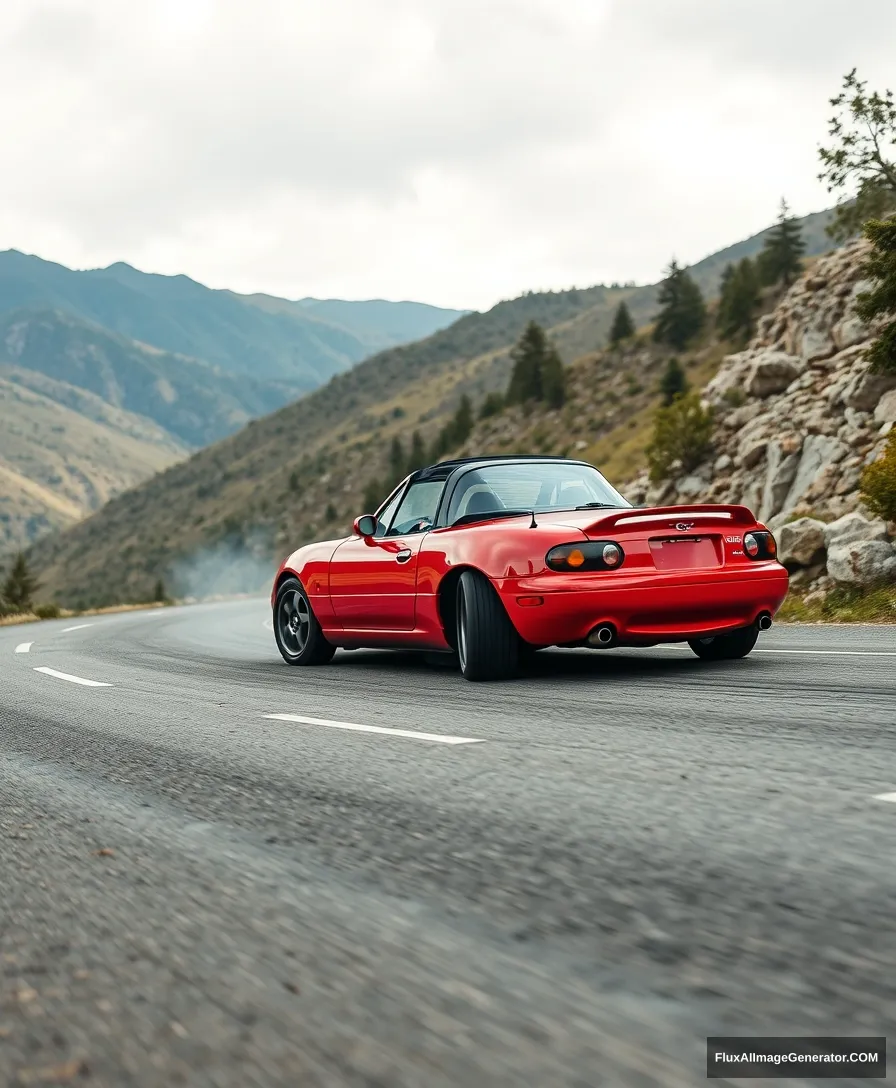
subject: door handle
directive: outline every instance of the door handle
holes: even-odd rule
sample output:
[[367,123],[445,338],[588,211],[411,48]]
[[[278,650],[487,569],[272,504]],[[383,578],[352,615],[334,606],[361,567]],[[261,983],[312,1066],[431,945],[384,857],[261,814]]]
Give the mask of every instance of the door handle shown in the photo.
[[413,553],[411,549],[407,548],[408,549],[403,549],[396,554],[396,561],[400,563],[407,563],[411,558]]

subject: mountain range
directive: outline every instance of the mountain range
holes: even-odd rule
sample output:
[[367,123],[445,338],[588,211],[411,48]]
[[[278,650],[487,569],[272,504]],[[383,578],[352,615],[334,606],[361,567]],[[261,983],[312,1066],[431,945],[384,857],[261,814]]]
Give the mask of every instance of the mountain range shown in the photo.
[[147,274],[121,263],[100,270],[76,271],[13,250],[0,256],[0,551],[31,542],[44,532],[69,525],[98,508],[109,498],[196,450],[237,431],[249,421],[298,398],[378,350],[427,335],[454,322],[464,312],[409,302],[285,299],[210,289],[186,277]]
[[[566,361],[591,359],[604,343],[615,308],[624,299],[640,327],[655,313],[659,284],[636,287],[600,287],[528,294],[499,303],[485,313],[469,313],[424,339],[383,350],[353,368],[334,375],[325,385],[184,460],[109,501],[99,512],[66,532],[39,540],[32,553],[43,572],[45,592],[74,607],[144,599],[160,577],[181,594],[258,589],[272,563],[305,538],[343,533],[359,510],[366,484],[387,470],[389,446],[396,436],[407,444],[416,429],[428,445],[466,392],[478,407],[487,393],[506,388],[512,346],[530,319],[544,325]],[[648,413],[653,394],[642,390],[637,361],[609,356],[595,368],[576,369],[576,380],[588,374],[609,387],[617,400],[629,392],[633,409]],[[716,293],[726,264],[762,250],[765,231],[695,264],[690,271],[709,297]],[[825,231],[832,213],[820,212],[801,221],[808,257],[834,248]],[[694,363],[700,380],[708,381],[729,346],[714,341]],[[595,435],[612,430],[606,411],[581,423]],[[623,449],[627,431],[614,432],[614,450]],[[636,415],[629,413],[621,427],[637,427]],[[537,428],[528,433],[527,445],[538,446]],[[618,469],[625,479],[628,466],[623,460]]]

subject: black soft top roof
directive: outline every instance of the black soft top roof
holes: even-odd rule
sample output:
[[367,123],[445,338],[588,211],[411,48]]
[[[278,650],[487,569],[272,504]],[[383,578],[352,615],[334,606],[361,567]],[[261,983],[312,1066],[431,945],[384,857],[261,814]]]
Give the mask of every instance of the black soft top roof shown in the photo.
[[418,470],[412,474],[412,480],[444,480],[457,468],[479,464],[486,465],[510,461],[555,462],[586,463],[576,461],[570,458],[552,455],[487,455],[475,457],[447,460]]

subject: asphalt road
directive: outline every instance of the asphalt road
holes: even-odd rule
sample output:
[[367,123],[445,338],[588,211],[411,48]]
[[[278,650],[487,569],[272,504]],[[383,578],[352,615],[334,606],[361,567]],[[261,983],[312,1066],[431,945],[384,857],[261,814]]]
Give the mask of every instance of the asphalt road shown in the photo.
[[66,1083],[89,1086],[465,1086],[693,1086],[705,1079],[705,1038],[725,1034],[886,1035],[896,1017],[896,628],[773,628],[745,661],[707,666],[684,649],[543,653],[528,679],[481,686],[410,656],[341,652],[330,666],[299,671],[280,663],[261,600],[0,629],[0,1086]]

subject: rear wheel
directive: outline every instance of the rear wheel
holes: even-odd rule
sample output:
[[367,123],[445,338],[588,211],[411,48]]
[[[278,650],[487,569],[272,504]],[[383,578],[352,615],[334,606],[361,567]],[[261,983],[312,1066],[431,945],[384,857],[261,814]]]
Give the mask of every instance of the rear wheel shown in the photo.
[[689,640],[689,646],[700,659],[709,661],[730,660],[742,658],[748,655],[754,647],[758,637],[758,630],[754,625],[727,634],[701,639]]
[[328,663],[335,654],[335,647],[325,639],[303,587],[297,578],[289,578],[279,587],[274,608],[273,623],[276,642],[283,658],[289,665],[319,665]]
[[520,640],[495,590],[483,576],[473,571],[463,571],[458,584],[457,609],[457,649],[461,672],[466,679],[473,681],[508,679],[517,673],[519,665]]

